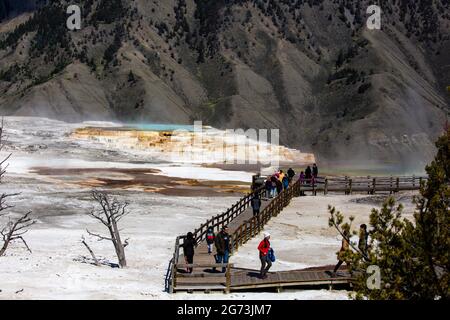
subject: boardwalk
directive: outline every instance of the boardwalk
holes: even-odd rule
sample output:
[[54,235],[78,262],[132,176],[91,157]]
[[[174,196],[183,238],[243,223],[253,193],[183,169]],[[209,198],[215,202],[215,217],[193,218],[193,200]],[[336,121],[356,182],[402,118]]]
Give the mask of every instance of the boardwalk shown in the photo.
[[[194,267],[193,274],[185,274],[183,269],[178,268],[177,271],[180,275],[176,282],[176,286],[175,290],[199,289],[202,290],[226,290],[226,274],[220,273],[213,273],[210,265],[215,263],[214,255],[215,253],[215,248],[212,254],[208,254],[208,251],[206,241],[202,241],[198,245],[195,251],[194,261],[195,265],[202,265],[198,267]],[[253,218],[253,212],[251,207],[249,206],[238,216],[228,224],[229,234],[235,233],[242,224],[244,224]],[[262,199],[261,212],[265,209],[269,203],[269,199],[265,198]],[[180,261],[184,261],[183,255],[180,255]],[[232,272],[234,277],[235,272]],[[221,267],[217,269],[220,271]]]
[[[310,287],[341,284],[351,284],[353,278],[345,271],[333,278],[326,271],[331,270],[333,266],[324,266],[301,270],[293,270],[269,273],[267,279],[258,279],[258,270],[251,270],[234,268],[231,261],[227,264],[215,264],[214,253],[208,254],[205,238],[207,228],[212,226],[217,233],[224,225],[228,225],[232,246],[232,253],[249,240],[259,234],[263,227],[272,217],[276,217],[289,203],[292,198],[304,193],[317,194],[317,192],[342,192],[349,194],[356,192],[364,192],[370,194],[378,192],[387,192],[391,193],[403,190],[418,190],[424,178],[414,177],[380,177],[376,178],[366,177],[353,178],[345,177],[338,177],[317,179],[314,184],[302,184],[298,181],[272,199],[267,199],[263,188],[254,191],[262,197],[262,205],[259,218],[260,222],[253,215],[250,205],[251,193],[241,199],[226,212],[213,217],[193,232],[197,243],[193,265],[186,265],[180,249],[184,236],[176,237],[175,250],[166,279],[166,287],[169,292],[202,290],[206,292],[216,290],[227,292],[239,290],[262,289],[280,290],[287,287]],[[188,267],[192,267],[194,271],[190,274],[184,270]],[[225,273],[219,272],[223,267],[227,268]],[[213,272],[215,266],[217,271]]]
[[232,273],[230,286],[230,290],[233,291],[253,289],[274,288],[279,291],[285,288],[292,288],[324,286],[343,285],[350,284],[353,279],[351,275],[343,267],[334,278],[329,274],[329,270],[333,270],[334,266],[322,266],[324,267],[311,268],[299,270],[293,270],[277,272],[269,272],[267,279],[260,279],[258,276],[260,272],[256,270],[232,269]]

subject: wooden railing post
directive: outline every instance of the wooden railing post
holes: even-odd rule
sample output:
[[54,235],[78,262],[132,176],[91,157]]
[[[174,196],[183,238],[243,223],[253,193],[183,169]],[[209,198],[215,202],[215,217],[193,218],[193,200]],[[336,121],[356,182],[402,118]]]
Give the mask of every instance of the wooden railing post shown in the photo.
[[348,194],[352,194],[352,180],[350,177],[349,182],[349,187]]
[[249,238],[249,231],[250,231],[249,229],[248,222],[245,222],[245,241],[243,242],[247,242]]
[[389,190],[391,195],[393,192],[393,178],[391,174],[390,179],[390,185]]
[[345,176],[345,194],[349,194],[347,193],[348,191],[348,178],[349,177]]
[[367,184],[367,188],[368,186],[367,193],[370,194],[371,192],[371,187],[370,185],[371,181],[370,176],[367,176],[367,181],[368,179]]
[[400,188],[400,179],[398,176],[396,179],[396,192],[399,192]]
[[227,265],[226,274],[226,288],[225,293],[229,294],[230,293],[231,283],[231,267],[232,265],[228,263]]
[[412,176],[412,182],[414,190],[415,188],[415,175]]
[[376,190],[376,178],[373,178],[372,193],[373,194],[375,194]]
[[238,230],[239,230],[239,245],[242,246],[243,244],[244,234],[244,230],[243,225],[241,225]]
[[324,187],[324,195],[327,195],[328,193],[328,180],[329,179],[325,178]]

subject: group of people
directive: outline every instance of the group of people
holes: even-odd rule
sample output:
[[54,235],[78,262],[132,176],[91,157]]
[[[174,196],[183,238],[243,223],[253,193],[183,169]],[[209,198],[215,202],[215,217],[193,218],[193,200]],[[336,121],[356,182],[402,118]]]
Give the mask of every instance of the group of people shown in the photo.
[[[224,226],[220,232],[216,235],[212,227],[208,227],[206,235],[206,241],[208,249],[208,254],[212,254],[213,250],[213,246],[215,246],[216,252],[215,257],[215,262],[224,264],[228,263],[230,252],[231,246],[230,237],[228,233],[228,227]],[[192,232],[189,232],[186,237],[182,245],[184,255],[186,264],[193,264],[193,260],[195,253],[195,248],[196,242],[193,236]],[[188,267],[186,271],[191,274],[194,268]],[[222,272],[226,272],[226,268],[222,267]],[[213,268],[214,273],[217,268]]]
[[304,172],[302,170],[299,176],[299,180],[304,184],[305,183],[310,183],[312,184],[317,179],[319,171],[317,165],[314,163],[312,167],[308,165]]
[[[209,227],[206,234],[206,241],[208,250],[208,254],[212,255],[214,246],[216,253],[214,256],[216,264],[224,264],[228,263],[231,247],[230,237],[228,233],[228,227],[224,226],[216,236],[212,227]],[[285,174],[282,169],[267,177],[265,184],[266,191],[269,198],[274,197],[283,190],[288,188],[296,174],[292,168],[289,168]],[[274,259],[273,249],[271,247],[269,233],[264,233],[264,237],[258,246],[259,256],[261,264],[260,273],[260,278],[265,279]],[[192,233],[189,231],[182,245],[184,255],[186,264],[193,264],[193,260],[195,252],[196,241]],[[303,184],[312,181],[318,177],[318,168],[316,164],[313,164],[312,169],[309,165],[306,169],[305,172],[301,171],[299,179]],[[256,192],[251,199],[251,206],[253,211],[253,215],[259,220],[261,205],[261,198]],[[341,251],[348,250],[348,241],[344,238]],[[345,261],[340,257],[338,263],[335,268],[334,274],[340,266]],[[187,272],[191,273],[194,268],[188,267]],[[222,267],[222,272],[226,271],[226,267]],[[213,268],[214,273],[217,268]]]
[[295,175],[295,171],[291,168],[290,167],[286,173],[284,173],[282,169],[276,172],[272,175],[267,177],[265,184],[265,189],[266,187],[268,197],[271,198],[275,197],[277,194],[281,193],[281,191],[288,188],[293,179]]
[[[228,227],[224,226],[220,232],[216,235],[212,227],[208,228],[206,235],[206,241],[209,255],[213,254],[213,248],[214,246],[216,251],[215,258],[215,262],[219,264],[224,264],[228,263],[231,247],[230,237],[228,233]],[[267,278],[267,274],[272,265],[271,253],[273,256],[273,250],[270,244],[270,233],[264,233],[264,237],[258,246],[259,256],[261,264],[260,274],[260,278],[264,279]],[[193,264],[193,260],[195,252],[195,248],[196,242],[191,231],[189,232],[186,237],[182,245],[184,255],[186,264]],[[186,268],[186,272],[192,273],[193,268],[191,267]],[[226,272],[226,268],[222,267],[221,273]],[[216,268],[214,267],[212,272],[216,272]]]

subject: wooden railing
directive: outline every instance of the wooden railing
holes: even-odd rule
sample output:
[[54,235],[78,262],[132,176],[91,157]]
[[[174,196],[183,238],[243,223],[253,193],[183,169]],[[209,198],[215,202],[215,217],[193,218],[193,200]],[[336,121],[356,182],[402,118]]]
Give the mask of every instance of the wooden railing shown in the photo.
[[354,192],[365,192],[369,194],[374,194],[377,192],[384,192],[395,193],[404,190],[416,190],[420,189],[421,184],[426,181],[426,177],[417,176],[392,177],[373,177],[369,176],[365,177],[321,177],[311,180],[305,180],[301,187],[302,191],[311,191],[314,195],[318,192],[322,192],[326,194],[329,192],[343,192],[346,194],[351,194]]
[[[404,190],[418,190],[426,178],[413,176],[405,177],[346,177],[320,177],[313,179],[301,181],[297,180],[291,184],[289,188],[282,191],[260,212],[259,216],[255,216],[244,222],[230,235],[231,241],[232,251],[236,251],[241,246],[261,232],[262,228],[272,217],[276,217],[290,202],[292,198],[300,195],[307,191],[311,191],[314,196],[319,190],[326,194],[329,192],[345,192],[345,194],[351,194],[354,192],[366,192],[373,195],[377,192],[388,192],[392,193]],[[193,233],[197,245],[205,239],[208,228],[212,227],[217,233],[223,226],[227,225],[246,210],[250,205],[252,197],[256,194],[260,196],[268,196],[264,186],[244,196],[239,200],[229,209],[224,213],[214,216],[198,228]],[[169,265],[168,272],[166,279],[168,290],[171,294],[176,284],[177,268],[187,267],[185,263],[179,263],[180,252],[180,248],[186,236],[185,235],[176,237],[174,255]],[[211,264],[201,266],[212,268],[218,264],[211,263]],[[226,265],[227,272],[229,272],[229,264]]]
[[[197,245],[203,241],[206,237],[207,230],[212,227],[215,232],[217,232],[226,225],[227,225],[247,209],[250,205],[251,200],[254,195],[266,196],[266,191],[264,187],[261,187],[246,195],[240,199],[230,208],[225,212],[212,217],[198,228],[194,230],[193,235]],[[180,251],[186,235],[181,235],[176,238],[174,255],[169,264],[168,271],[166,277],[166,290],[171,293],[176,284],[176,277],[177,269],[184,265],[179,263]],[[207,266],[210,267],[214,267],[215,263]]]
[[300,195],[301,189],[303,185],[300,181],[295,181],[289,188],[285,189],[281,192],[260,212],[259,216],[254,216],[239,226],[234,233],[231,234],[232,246],[234,253],[241,246],[261,232],[263,226],[273,217],[277,216],[284,208],[288,206],[292,198]]

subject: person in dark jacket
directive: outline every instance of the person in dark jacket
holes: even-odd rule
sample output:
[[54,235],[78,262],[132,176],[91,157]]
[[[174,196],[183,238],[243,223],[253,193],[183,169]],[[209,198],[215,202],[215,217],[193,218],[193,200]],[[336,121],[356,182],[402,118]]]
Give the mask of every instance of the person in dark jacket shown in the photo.
[[305,175],[306,183],[310,183],[311,181],[312,175],[312,171],[310,166],[308,166],[305,171]]
[[312,173],[313,177],[317,179],[318,175],[318,168],[316,164],[315,163],[313,164]]
[[274,174],[271,178],[271,185],[272,183],[271,192],[271,198],[276,196],[277,190],[277,181],[279,182],[275,175]]
[[289,168],[287,172],[288,178],[289,178],[289,182],[290,184],[295,175],[295,171],[291,168]]
[[261,260],[260,278],[264,279],[267,278],[267,273],[273,264],[269,258],[270,242],[270,234],[268,233],[264,233],[264,238],[260,243],[258,247],[260,262]]
[[271,198],[272,196],[272,183],[270,175],[266,180],[265,183],[266,192],[266,196],[267,198]]
[[214,231],[212,227],[207,228],[206,239],[208,250],[208,254],[211,254],[212,252],[212,248],[214,243],[215,237]]
[[[229,256],[230,250],[230,238],[228,232],[228,228],[226,225],[217,235],[215,239],[215,245],[217,253],[215,257],[216,261],[216,263],[222,263],[224,264],[228,263]],[[222,270],[223,274],[226,270],[227,269],[223,266]],[[213,271],[217,270],[214,266]]]
[[261,205],[261,200],[257,194],[254,194],[254,195],[251,200],[251,206],[253,210],[253,216],[256,216],[259,224],[259,217]]
[[283,185],[281,181],[277,179],[275,182],[276,184],[276,188],[277,194],[280,194],[281,193],[283,189]]
[[[192,232],[189,232],[186,237],[184,241],[182,246],[183,248],[183,252],[185,259],[186,264],[193,264],[193,259],[195,251],[194,249],[195,247],[195,240],[193,236]],[[188,266],[187,271],[187,272],[192,273],[193,268],[189,267]]]

